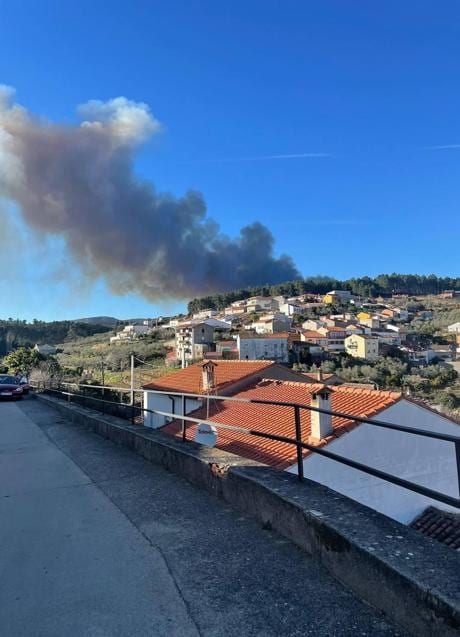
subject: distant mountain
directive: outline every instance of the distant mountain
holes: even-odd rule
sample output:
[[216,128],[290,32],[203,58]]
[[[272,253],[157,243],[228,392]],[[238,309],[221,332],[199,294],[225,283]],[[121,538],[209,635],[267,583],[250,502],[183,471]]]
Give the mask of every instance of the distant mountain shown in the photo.
[[73,322],[80,323],[95,325],[100,325],[112,328],[116,326],[119,321],[119,319],[113,317],[107,316],[98,316],[94,317],[79,318],[74,320]]
[[94,322],[58,321],[46,322],[37,320],[31,323],[19,320],[0,320],[0,357],[18,347],[31,347],[35,344],[48,344],[53,345],[76,340],[97,334],[110,332],[114,327],[100,324],[100,317]]

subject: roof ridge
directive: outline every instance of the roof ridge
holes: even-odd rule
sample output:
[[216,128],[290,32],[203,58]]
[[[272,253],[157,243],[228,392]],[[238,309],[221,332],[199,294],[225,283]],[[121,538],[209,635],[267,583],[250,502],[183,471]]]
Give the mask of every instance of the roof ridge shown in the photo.
[[[277,362],[270,359],[254,359],[250,360],[242,359],[243,360],[235,359],[228,359],[224,360],[219,360],[217,364],[243,364],[264,363],[271,364]],[[195,365],[200,365],[204,361],[211,359],[203,358],[203,361],[200,361],[200,363],[194,363],[188,367],[192,367]]]
[[[375,396],[378,394],[384,397],[398,399],[402,397],[402,393],[389,390],[384,390],[370,389],[340,385],[327,386],[334,391],[339,391],[345,393],[355,393],[358,395],[366,395],[370,393]],[[279,380],[268,378],[266,379],[262,379],[258,382],[268,382],[279,385],[302,387],[306,387],[312,394],[313,392],[312,388],[316,386],[323,386],[325,382],[307,383],[299,381],[285,380]]]
[[460,425],[460,419],[455,416],[451,416],[439,411],[430,405],[425,403],[422,399],[418,399],[414,397],[405,395],[404,394],[403,398],[409,402],[427,410],[455,424]]

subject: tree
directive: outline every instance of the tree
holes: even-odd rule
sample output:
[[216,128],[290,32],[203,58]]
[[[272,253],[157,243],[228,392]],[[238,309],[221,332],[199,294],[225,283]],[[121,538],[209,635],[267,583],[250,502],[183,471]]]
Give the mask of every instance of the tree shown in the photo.
[[36,350],[29,348],[21,347],[9,353],[4,359],[4,363],[10,373],[22,372],[27,375],[29,375],[32,369],[37,366],[42,359],[42,357]]
[[46,360],[40,361],[36,367],[31,370],[29,381],[34,385],[43,387],[50,386],[54,383],[62,381],[62,370],[57,360],[49,358]]

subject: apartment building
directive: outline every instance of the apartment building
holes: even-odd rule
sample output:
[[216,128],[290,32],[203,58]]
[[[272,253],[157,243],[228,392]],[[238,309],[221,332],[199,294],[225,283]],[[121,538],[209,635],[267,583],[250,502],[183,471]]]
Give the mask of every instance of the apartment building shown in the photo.
[[245,335],[239,334],[237,338],[237,347],[240,360],[271,360],[282,363],[287,363],[289,360],[289,335],[286,333],[276,333],[262,336],[252,335]]
[[207,351],[213,348],[213,343],[214,327],[204,322],[196,323],[188,323],[179,325],[176,329],[175,338],[175,347],[177,359],[186,361],[190,361],[198,358],[202,358]]
[[377,359],[379,354],[379,342],[378,338],[367,334],[354,334],[345,338],[344,343],[346,352],[353,357],[372,361]]

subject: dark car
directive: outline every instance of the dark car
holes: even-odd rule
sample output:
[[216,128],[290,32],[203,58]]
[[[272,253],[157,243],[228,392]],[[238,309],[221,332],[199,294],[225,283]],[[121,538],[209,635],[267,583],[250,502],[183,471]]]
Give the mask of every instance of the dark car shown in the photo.
[[23,388],[19,383],[16,377],[10,375],[6,375],[2,374],[0,377],[0,399],[13,399],[13,400],[22,398],[23,394]]
[[28,382],[27,377],[23,376],[19,378],[19,385],[22,387],[23,391],[23,395],[28,395],[32,388],[31,387]]

